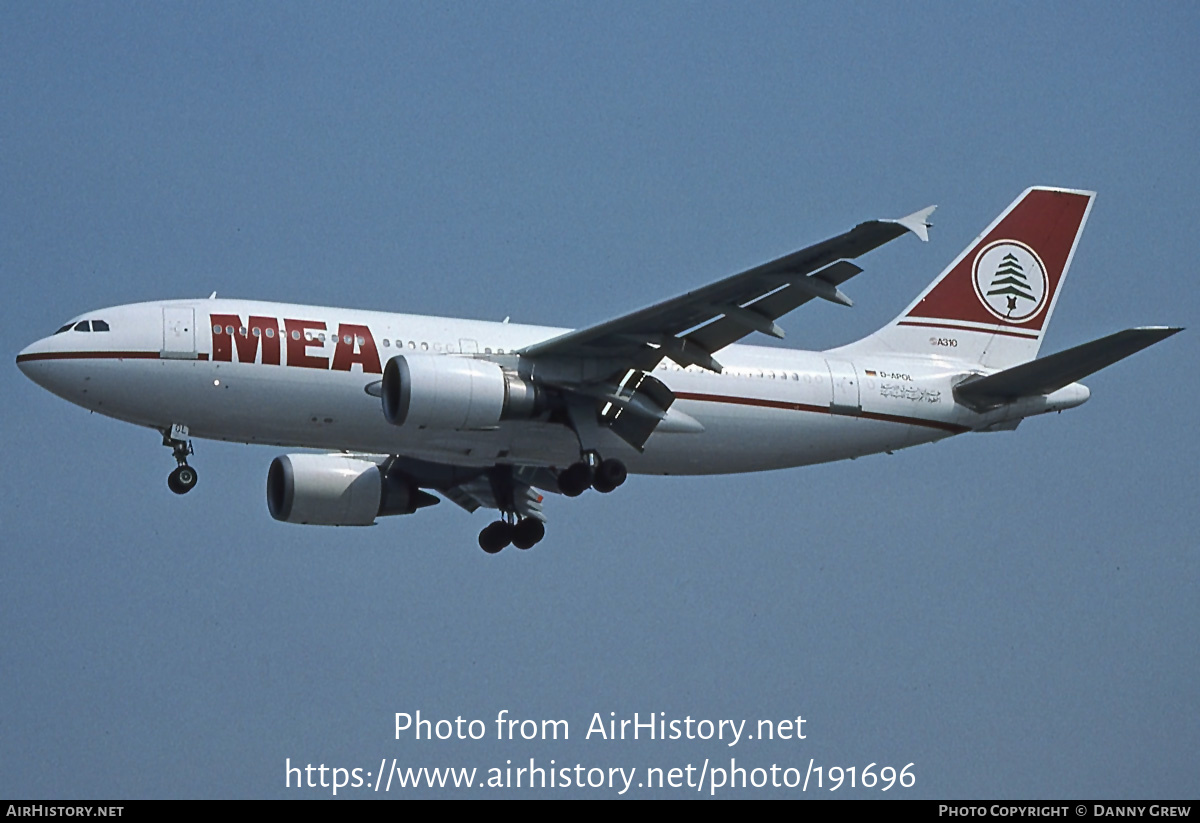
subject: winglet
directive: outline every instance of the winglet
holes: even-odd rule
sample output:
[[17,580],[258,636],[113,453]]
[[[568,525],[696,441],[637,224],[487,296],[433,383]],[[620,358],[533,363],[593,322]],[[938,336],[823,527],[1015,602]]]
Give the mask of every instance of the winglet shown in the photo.
[[927,219],[938,206],[933,205],[913,213],[907,216],[894,220],[884,222],[893,222],[914,233],[924,242],[928,242],[929,239],[928,230],[931,226]]

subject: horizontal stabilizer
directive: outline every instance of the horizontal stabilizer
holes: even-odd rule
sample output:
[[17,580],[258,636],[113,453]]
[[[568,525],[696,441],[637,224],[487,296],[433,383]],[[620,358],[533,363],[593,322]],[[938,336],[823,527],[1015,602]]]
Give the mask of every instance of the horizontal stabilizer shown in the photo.
[[1143,327],[1129,329],[959,385],[955,390],[955,395],[962,404],[975,408],[992,407],[1024,397],[1050,394],[1093,373],[1129,356],[1182,330],[1174,327]]

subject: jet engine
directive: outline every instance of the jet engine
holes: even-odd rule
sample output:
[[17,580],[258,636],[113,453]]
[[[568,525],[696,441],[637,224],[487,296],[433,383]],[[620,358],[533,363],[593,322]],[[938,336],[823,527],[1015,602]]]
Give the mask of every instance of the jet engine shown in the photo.
[[540,412],[545,402],[540,387],[493,362],[465,357],[428,355],[400,355],[390,359],[385,366],[382,383],[382,399],[385,418],[394,425],[421,428],[460,430],[492,428],[503,420],[529,418]]
[[417,509],[437,502],[437,498],[419,489],[407,479],[386,475],[378,464],[368,459],[337,454],[292,454],[276,457],[270,467],[267,480],[267,504],[273,519],[285,522],[314,525],[357,526],[373,525],[377,517],[413,513]]

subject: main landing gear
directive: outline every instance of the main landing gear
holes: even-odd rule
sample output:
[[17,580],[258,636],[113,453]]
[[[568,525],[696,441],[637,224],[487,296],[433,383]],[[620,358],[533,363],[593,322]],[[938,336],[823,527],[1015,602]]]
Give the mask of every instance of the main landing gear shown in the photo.
[[502,519],[488,525],[479,533],[479,546],[489,554],[497,553],[510,544],[519,549],[525,550],[531,548],[543,539],[546,530],[542,521],[532,517],[525,517],[517,520],[515,515],[506,512]]
[[[509,507],[513,507],[511,482],[506,483],[504,478],[493,476],[493,487],[502,511],[501,519],[486,526],[479,534],[479,545],[487,553],[494,554],[511,544],[522,550],[529,549],[542,540],[545,534],[544,522],[535,517],[521,517]],[[602,493],[610,493],[626,481],[627,469],[621,461],[612,458],[602,460],[596,452],[588,451],[576,462],[560,473],[557,478],[559,489],[565,496],[576,497],[591,487]]]
[[612,458],[601,460],[596,452],[587,452],[581,461],[573,464],[558,475],[559,490],[565,495],[571,497],[579,496],[590,487],[601,493],[609,493],[624,483],[627,476],[627,469],[621,461]]
[[195,487],[198,480],[198,473],[187,462],[188,456],[194,453],[191,442],[187,438],[187,427],[177,424],[172,426],[170,430],[164,432],[163,445],[172,449],[172,453],[178,464],[177,468],[169,474],[167,484],[171,491],[180,495],[185,494]]
[[512,466],[497,466],[486,472],[495,506],[499,510],[501,519],[486,526],[479,534],[479,546],[489,554],[496,554],[510,544],[522,550],[529,549],[542,540],[545,534],[545,527],[540,515],[541,496],[524,483],[517,483]]

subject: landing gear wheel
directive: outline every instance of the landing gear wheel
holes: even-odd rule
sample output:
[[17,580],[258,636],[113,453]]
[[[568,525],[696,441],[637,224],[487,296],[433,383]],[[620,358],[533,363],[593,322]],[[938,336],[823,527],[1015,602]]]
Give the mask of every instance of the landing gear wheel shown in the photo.
[[490,524],[479,533],[479,545],[486,553],[493,554],[497,553],[510,544],[513,540],[514,527],[505,521],[497,521]]
[[186,494],[196,485],[198,478],[197,472],[187,464],[187,459],[193,452],[191,441],[187,439],[188,431],[186,426],[176,423],[162,430],[164,446],[171,448],[177,467],[168,477],[168,486],[172,492],[179,495]]
[[544,524],[539,519],[526,517],[519,521],[513,529],[512,536],[512,544],[517,548],[523,550],[531,548],[543,539],[545,532]]
[[560,473],[558,477],[559,490],[568,497],[575,497],[580,495],[592,485],[593,477],[593,471],[591,466],[584,462],[576,462]]
[[595,490],[602,493],[610,493],[625,482],[627,475],[627,469],[621,461],[610,458],[602,461],[596,469],[592,485]]
[[175,470],[171,472],[168,478],[168,486],[172,492],[180,495],[185,494],[195,487],[198,480],[197,472],[191,467],[185,464],[178,466]]

